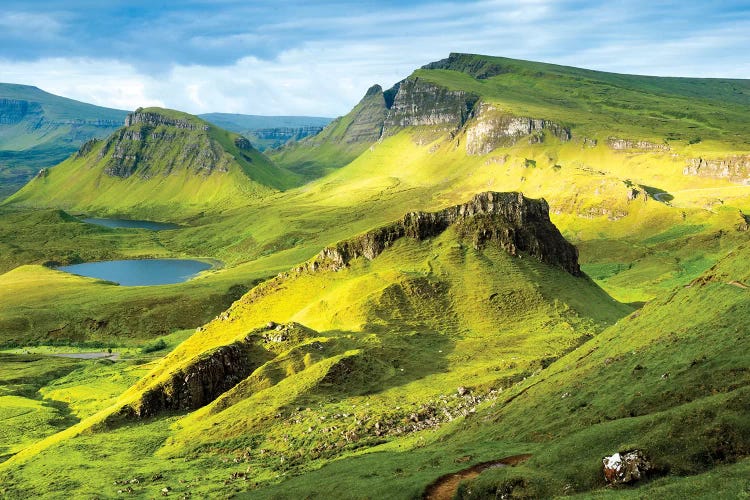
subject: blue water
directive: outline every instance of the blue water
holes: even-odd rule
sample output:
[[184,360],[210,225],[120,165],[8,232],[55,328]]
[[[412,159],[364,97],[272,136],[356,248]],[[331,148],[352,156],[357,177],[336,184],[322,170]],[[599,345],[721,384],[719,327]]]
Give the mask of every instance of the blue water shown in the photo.
[[116,282],[124,286],[143,286],[181,283],[191,278],[200,272],[210,268],[210,264],[200,261],[184,259],[136,259],[85,263],[58,267],[57,269],[73,274]]
[[176,229],[180,227],[178,224],[157,222],[142,220],[116,219],[100,218],[84,218],[83,221],[89,223],[112,228],[138,228],[151,230],[155,231],[172,229]]

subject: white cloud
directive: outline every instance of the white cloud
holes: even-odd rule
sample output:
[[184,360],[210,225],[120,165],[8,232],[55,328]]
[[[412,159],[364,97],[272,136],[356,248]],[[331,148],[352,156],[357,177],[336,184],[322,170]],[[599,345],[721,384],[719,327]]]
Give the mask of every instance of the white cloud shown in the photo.
[[159,67],[159,75],[147,72],[155,66],[139,66],[110,58],[57,58],[26,62],[0,60],[0,75],[4,81],[36,85],[48,91],[87,102],[125,109],[156,104],[195,113],[218,111],[254,114],[296,114],[334,116],[346,113],[374,82],[388,87],[421,65],[447,56],[449,52],[470,52],[545,61],[617,72],[681,76],[750,77],[750,63],[745,62],[742,48],[750,46],[750,23],[741,20],[680,30],[666,38],[658,29],[658,23],[648,28],[640,25],[644,13],[589,5],[571,10],[552,0],[488,0],[472,4],[444,2],[426,6],[384,10],[369,16],[332,16],[312,21],[292,18],[283,25],[264,24],[256,32],[193,36],[188,43],[229,48],[251,44],[298,23],[300,29],[312,25],[321,32],[298,41],[269,60],[247,55],[228,65],[177,64]]

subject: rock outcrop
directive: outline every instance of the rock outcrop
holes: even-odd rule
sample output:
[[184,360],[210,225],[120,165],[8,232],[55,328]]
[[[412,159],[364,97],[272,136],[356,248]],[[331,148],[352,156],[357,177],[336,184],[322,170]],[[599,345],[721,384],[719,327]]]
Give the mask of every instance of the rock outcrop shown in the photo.
[[613,137],[609,137],[607,143],[610,148],[614,150],[634,150],[657,151],[669,151],[670,149],[669,145],[665,144],[659,144],[643,140],[624,139]]
[[221,347],[195,361],[188,367],[172,373],[167,381],[145,391],[138,401],[121,409],[120,415],[130,418],[142,418],[154,416],[165,411],[176,411],[193,410],[206,405],[247,377],[256,366],[250,359],[249,345],[242,343],[235,343]]
[[[98,159],[106,162],[103,172],[114,177],[127,178],[134,174],[146,179],[159,175],[166,176],[175,171],[187,170],[193,173],[207,176],[216,172],[226,174],[233,159],[218,142],[214,140],[206,133],[209,127],[205,122],[195,120],[170,117],[156,112],[138,111],[128,115],[125,121],[126,126],[118,130],[108,138],[99,152]],[[247,139],[240,138],[234,143],[240,150],[249,150],[253,148]],[[78,154],[86,154],[86,144]]]
[[498,109],[490,103],[482,103],[475,107],[474,119],[469,121],[466,130],[466,148],[467,154],[474,155],[486,154],[500,146],[509,146],[514,144],[523,137],[528,137],[529,143],[537,143],[545,141],[545,134],[549,134],[564,142],[570,141],[572,136],[570,129],[559,124],[548,120],[516,116]]
[[411,77],[399,83],[392,104],[389,108],[383,124],[382,137],[387,137],[395,134],[402,128],[412,126],[437,126],[447,131],[457,130],[465,123],[478,99],[474,94],[459,90],[450,90],[416,77]]
[[160,113],[143,111],[137,110],[136,112],[128,114],[125,120],[125,126],[128,127],[138,124],[154,127],[161,125],[172,127],[179,129],[192,130],[209,130],[209,125],[205,124],[198,124],[186,119],[172,118]]
[[721,179],[726,179],[732,182],[746,184],[750,184],[750,156],[731,156],[726,158],[713,159],[697,158],[690,159],[683,171],[683,175],[691,175]]
[[339,270],[347,266],[350,261],[360,256],[372,260],[399,239],[405,237],[421,240],[439,235],[451,225],[455,225],[458,235],[465,240],[470,240],[473,246],[478,249],[493,244],[498,246],[512,255],[527,254],[541,261],[561,268],[575,276],[582,276],[577,259],[577,249],[566,241],[549,219],[549,207],[546,201],[529,199],[518,193],[485,192],[477,195],[469,202],[436,212],[410,212],[400,220],[322,250],[317,257],[301,268],[314,272],[320,270]]
[[324,127],[320,126],[307,126],[303,127],[284,127],[257,129],[248,132],[248,135],[255,140],[263,141],[267,145],[262,148],[258,145],[258,149],[261,150],[277,148],[291,141],[298,141],[310,136],[314,136],[321,132]]

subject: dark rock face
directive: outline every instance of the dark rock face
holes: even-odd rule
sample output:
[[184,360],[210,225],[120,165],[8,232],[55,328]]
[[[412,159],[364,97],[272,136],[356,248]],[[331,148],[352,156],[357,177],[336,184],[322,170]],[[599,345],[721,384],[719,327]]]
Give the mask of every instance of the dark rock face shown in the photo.
[[198,360],[183,370],[172,373],[168,381],[146,391],[136,405],[124,407],[120,413],[125,416],[141,418],[153,416],[166,411],[194,410],[206,405],[247,377],[254,367],[250,359],[248,346],[240,343],[235,343],[219,348]]
[[[291,141],[298,141],[310,136],[314,136],[321,132],[324,127],[320,126],[307,126],[303,127],[284,127],[257,129],[247,132],[251,137],[270,142],[266,149],[272,148],[277,148]],[[261,149],[260,145],[258,148]]]
[[380,138],[384,121],[386,118],[387,110],[382,88],[378,85],[374,85],[367,92],[363,98],[356,106],[351,115],[351,121],[349,125],[346,129],[342,138],[342,142],[350,144],[363,142],[368,143],[372,143],[376,141]]
[[729,181],[745,184],[750,184],[750,156],[731,156],[731,157],[715,159],[694,158],[689,160],[687,165],[683,170],[683,175],[692,175],[731,180]]
[[0,124],[5,125],[13,125],[19,123],[26,118],[29,113],[36,113],[41,115],[41,107],[36,103],[30,103],[29,101],[3,98],[0,101]]
[[210,127],[207,125],[197,125],[187,120],[170,118],[158,113],[150,112],[136,111],[136,112],[128,114],[125,120],[125,126],[129,127],[136,124],[141,124],[155,127],[159,125],[166,125],[180,129],[193,130],[202,130],[207,131]]
[[382,136],[386,137],[396,134],[402,127],[415,126],[440,126],[450,131],[460,128],[466,121],[478,97],[464,91],[454,91],[417,78],[409,78],[400,83],[392,104],[384,121]]
[[310,271],[343,269],[353,258],[364,257],[371,261],[400,238],[405,237],[421,240],[438,235],[454,224],[460,237],[471,240],[474,247],[478,249],[493,244],[498,246],[512,255],[525,254],[530,255],[541,261],[561,268],[575,276],[582,276],[577,259],[578,255],[577,249],[565,240],[549,218],[549,206],[545,200],[532,200],[519,193],[486,192],[476,195],[470,202],[435,212],[410,212],[401,220],[322,250],[318,256],[305,266]]

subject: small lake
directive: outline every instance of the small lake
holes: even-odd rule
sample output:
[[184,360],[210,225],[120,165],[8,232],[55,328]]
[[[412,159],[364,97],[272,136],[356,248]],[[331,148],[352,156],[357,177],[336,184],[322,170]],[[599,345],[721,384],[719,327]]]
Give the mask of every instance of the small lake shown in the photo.
[[201,261],[185,259],[134,259],[85,263],[59,267],[56,269],[77,275],[101,279],[118,283],[123,286],[145,286],[181,283],[212,267],[209,263]]
[[117,219],[100,218],[83,218],[81,220],[87,223],[113,228],[136,228],[157,231],[162,230],[177,229],[181,227],[180,225],[171,223],[166,223],[143,220]]

